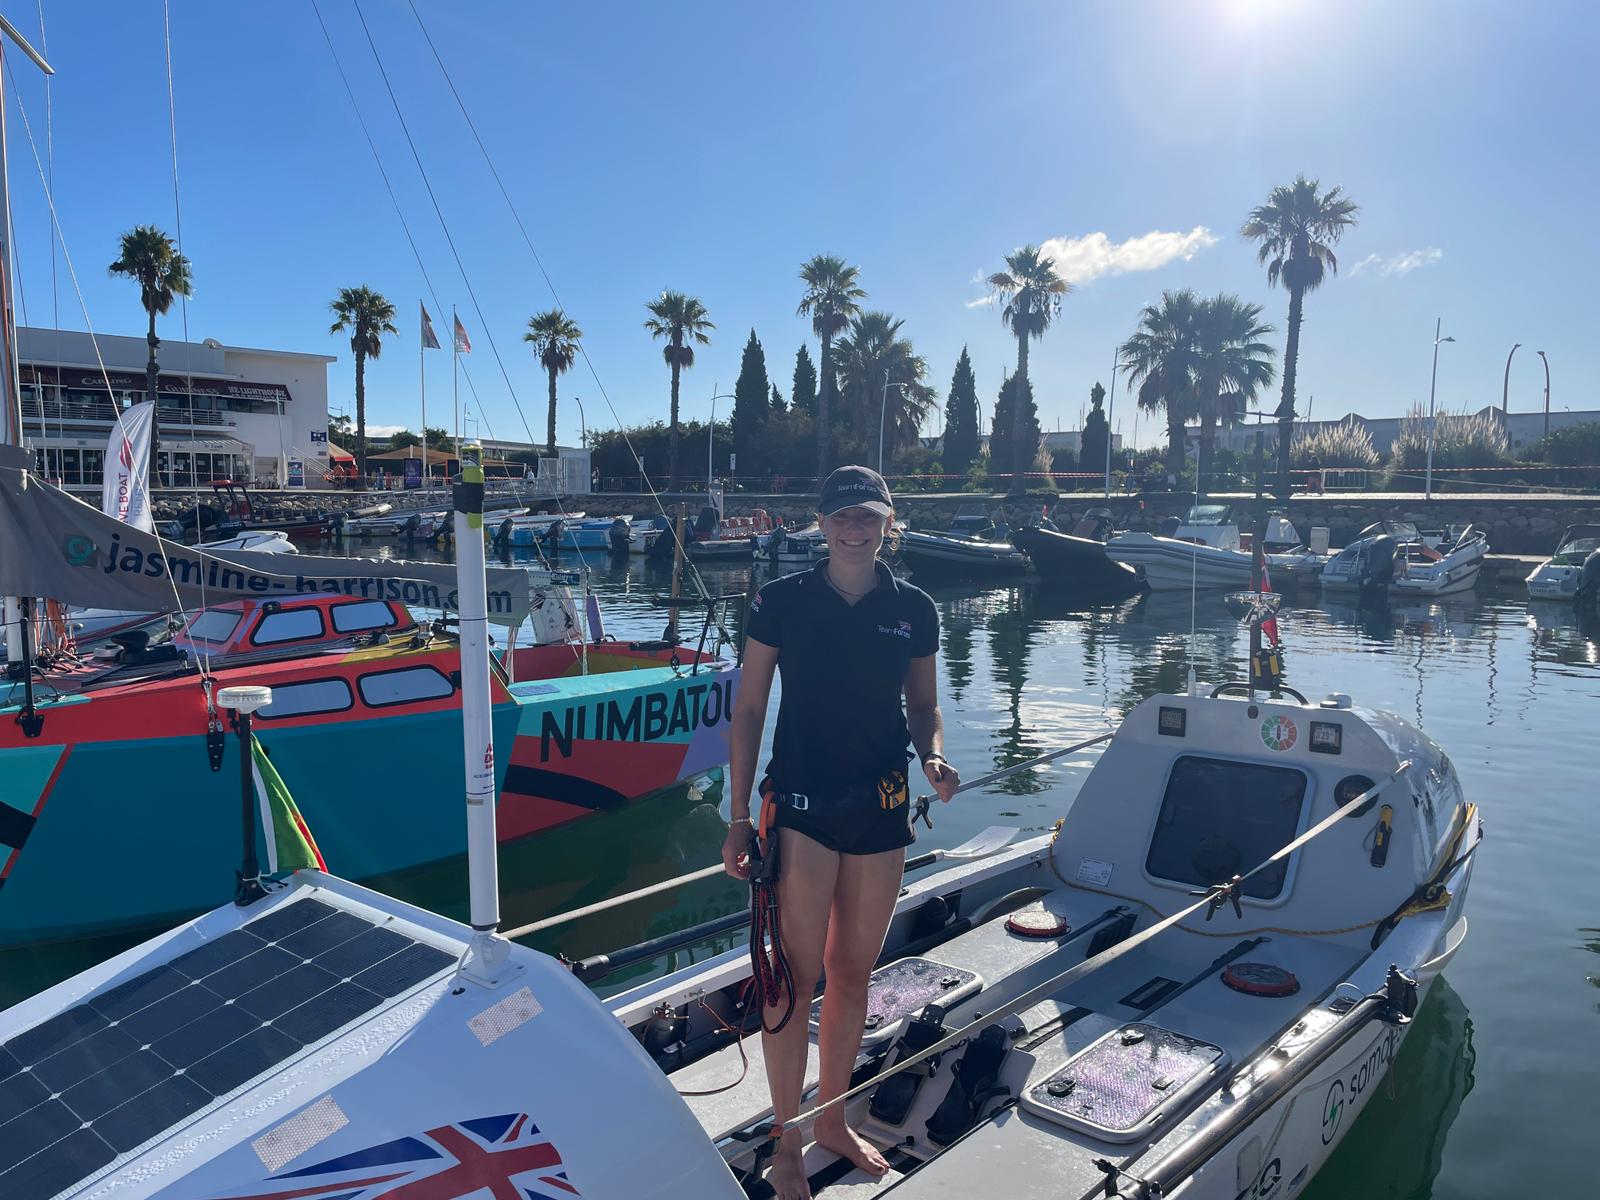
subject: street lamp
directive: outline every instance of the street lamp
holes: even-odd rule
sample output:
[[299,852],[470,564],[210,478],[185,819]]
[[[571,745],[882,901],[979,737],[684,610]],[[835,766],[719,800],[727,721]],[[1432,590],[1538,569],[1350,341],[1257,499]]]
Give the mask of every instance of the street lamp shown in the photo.
[[1502,412],[1503,424],[1508,416],[1508,402],[1509,372],[1512,360],[1516,350],[1521,347],[1519,343],[1513,345],[1507,357],[1503,385]]
[[1430,387],[1429,419],[1427,445],[1427,461],[1425,483],[1425,499],[1431,500],[1435,435],[1435,398],[1438,356],[1438,349],[1441,342],[1455,342],[1453,337],[1439,337],[1442,327],[1442,317],[1436,320],[1436,336],[1433,343],[1433,363]]
[[707,479],[708,495],[710,495],[713,482],[713,461],[715,418],[715,400],[723,398],[737,399],[734,394],[715,393],[711,398],[711,417],[708,429],[708,464]]
[[580,415],[580,448],[586,448],[586,416],[581,402],[581,398],[573,395],[572,400],[578,407]]
[[883,468],[886,416],[887,391],[894,387],[903,390],[911,385],[905,382],[891,383],[886,378],[882,394],[882,400],[880,412],[880,443],[878,459],[878,473],[882,475]]
[[1544,437],[1548,438],[1550,431],[1549,423],[1550,401],[1550,385],[1548,361],[1544,351],[1540,350],[1536,352],[1544,364],[1545,378]]

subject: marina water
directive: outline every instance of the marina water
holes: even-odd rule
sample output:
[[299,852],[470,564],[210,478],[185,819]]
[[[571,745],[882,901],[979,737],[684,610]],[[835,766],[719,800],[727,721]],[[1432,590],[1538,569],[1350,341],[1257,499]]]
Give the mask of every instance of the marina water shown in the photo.
[[[1475,870],[1467,944],[1430,993],[1400,1059],[1333,1159],[1304,1195],[1314,1198],[1503,1198],[1530,1188],[1554,1196],[1600,1195],[1600,1168],[1589,1133],[1600,1044],[1600,873],[1595,869],[1594,724],[1600,709],[1600,630],[1580,628],[1569,606],[1527,603],[1514,589],[1370,611],[1316,594],[1288,600],[1281,618],[1288,682],[1314,700],[1333,690],[1413,720],[1447,749],[1488,828]],[[1003,588],[930,587],[941,614],[940,688],[948,756],[969,779],[1110,729],[1123,711],[1152,693],[1182,691],[1190,666],[1206,684],[1241,676],[1248,634],[1228,617],[1217,594],[1162,594],[1110,607],[1087,607],[1027,583]],[[501,856],[503,915],[507,926],[587,903],[714,862],[724,833],[721,781],[712,778],[513,846]],[[1028,836],[1049,830],[1096,759],[1093,751],[935,808],[933,831],[919,829],[919,848],[955,845],[991,823],[1013,824]],[[577,956],[614,949],[745,907],[744,886],[717,880],[577,922],[535,945]],[[609,635],[659,637],[667,612],[652,602],[670,582],[665,570],[590,557]],[[0,1005],[9,1004],[118,951],[137,939],[118,936],[0,954]],[[458,859],[376,882],[376,886],[456,918],[466,917],[465,868]],[[712,593],[748,593],[772,572],[747,566],[703,570]],[[644,974],[728,948],[724,939],[657,961]],[[404,803],[460,804],[459,795],[405,798]],[[701,618],[686,608],[682,632],[696,638]],[[218,803],[230,799],[229,780],[218,779]]]

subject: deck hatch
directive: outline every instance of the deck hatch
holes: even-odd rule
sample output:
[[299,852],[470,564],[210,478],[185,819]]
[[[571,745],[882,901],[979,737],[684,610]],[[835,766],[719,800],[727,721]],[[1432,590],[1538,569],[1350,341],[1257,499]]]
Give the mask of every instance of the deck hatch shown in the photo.
[[305,897],[111,988],[0,1044],[0,1195],[7,1200],[48,1200],[351,1022],[360,1019],[455,962],[452,954],[318,900]]

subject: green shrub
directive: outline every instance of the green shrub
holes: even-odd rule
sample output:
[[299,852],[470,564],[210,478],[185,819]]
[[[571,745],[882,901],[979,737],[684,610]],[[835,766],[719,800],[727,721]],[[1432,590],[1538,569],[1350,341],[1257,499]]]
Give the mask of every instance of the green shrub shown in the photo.
[[1524,462],[1547,464],[1567,468],[1559,471],[1530,472],[1530,481],[1537,483],[1573,487],[1592,487],[1600,485],[1600,422],[1589,422],[1558,429],[1525,449],[1520,457]]
[[1352,421],[1336,425],[1321,427],[1311,432],[1298,435],[1291,445],[1291,463],[1295,469],[1312,469],[1324,467],[1374,469],[1380,465],[1380,457],[1373,446],[1369,432],[1364,426]]

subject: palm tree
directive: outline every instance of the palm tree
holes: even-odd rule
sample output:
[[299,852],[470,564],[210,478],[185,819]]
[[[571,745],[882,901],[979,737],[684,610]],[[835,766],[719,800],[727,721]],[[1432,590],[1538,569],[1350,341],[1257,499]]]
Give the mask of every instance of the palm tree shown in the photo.
[[681,370],[694,364],[694,343],[709,344],[708,331],[715,328],[700,300],[680,292],[663,291],[657,299],[646,305],[652,316],[644,324],[653,336],[667,339],[668,343],[663,349],[663,357],[671,369],[671,395],[669,445],[669,490],[676,490],[678,483],[679,409]]
[[1356,224],[1357,205],[1345,197],[1337,186],[1322,193],[1318,180],[1308,180],[1301,174],[1293,184],[1275,187],[1265,204],[1254,209],[1240,231],[1243,237],[1260,242],[1258,261],[1266,265],[1269,285],[1283,284],[1290,296],[1286,349],[1283,362],[1282,397],[1276,414],[1279,422],[1279,496],[1286,499],[1289,493],[1289,473],[1297,363],[1304,296],[1338,269],[1332,248],[1347,228]]
[[834,349],[841,396],[849,399],[851,411],[857,416],[851,431],[866,462],[879,446],[881,422],[886,462],[892,459],[895,448],[912,442],[939,394],[925,383],[926,361],[901,334],[904,321],[882,311],[867,311],[856,315]]
[[1194,292],[1187,289],[1178,292],[1164,291],[1160,305],[1148,305],[1141,311],[1139,329],[1119,348],[1119,360],[1131,387],[1137,386],[1138,405],[1150,412],[1165,411],[1169,441],[1167,468],[1174,479],[1182,474],[1185,456],[1185,421],[1195,409],[1195,340],[1199,301]]
[[343,288],[329,307],[337,319],[330,327],[330,335],[348,330],[355,363],[356,446],[354,451],[358,473],[364,477],[367,451],[365,411],[365,360],[381,356],[382,337],[399,333],[393,323],[395,307],[380,294],[363,285],[353,288]]
[[1271,361],[1276,351],[1260,339],[1276,331],[1273,326],[1261,323],[1261,306],[1245,302],[1232,294],[1220,294],[1199,304],[1194,327],[1193,375],[1195,406],[1200,425],[1197,485],[1202,492],[1210,483],[1216,426],[1235,422],[1246,403],[1273,381],[1275,371]]
[[560,308],[554,308],[530,317],[523,341],[533,344],[533,353],[548,373],[548,388],[547,455],[554,458],[556,454],[557,376],[572,367],[578,352],[582,331]]
[[832,340],[843,332],[860,310],[859,302],[868,295],[858,284],[859,270],[838,256],[818,255],[802,265],[800,277],[806,288],[796,314],[811,317],[813,330],[821,343],[820,376],[816,416],[819,484],[832,467],[832,421],[831,400],[835,392],[836,379],[831,354]]
[[[156,315],[169,312],[175,297],[192,295],[191,264],[164,232],[152,225],[141,225],[121,235],[119,257],[108,268],[110,274],[134,279],[139,285],[141,304],[148,317],[147,341],[149,352],[146,370],[145,399],[156,404],[159,396],[159,370],[157,352],[160,342],[156,333]],[[151,423],[150,466],[154,476],[159,442],[159,417]]]
[[[1006,270],[990,275],[988,283],[1004,304],[1001,311],[1002,320],[1018,340],[1017,378],[1021,389],[1028,384],[1029,340],[1040,338],[1060,311],[1061,298],[1072,290],[1071,285],[1057,275],[1053,259],[1043,256],[1039,247],[1027,245],[1006,256]],[[1018,464],[1032,461],[1032,454],[1021,444],[1027,435],[1028,417],[1026,404],[1017,404],[1014,416],[1013,444],[1017,447],[1016,458]],[[1014,470],[1009,491],[1018,495],[1027,489],[1023,470]]]

